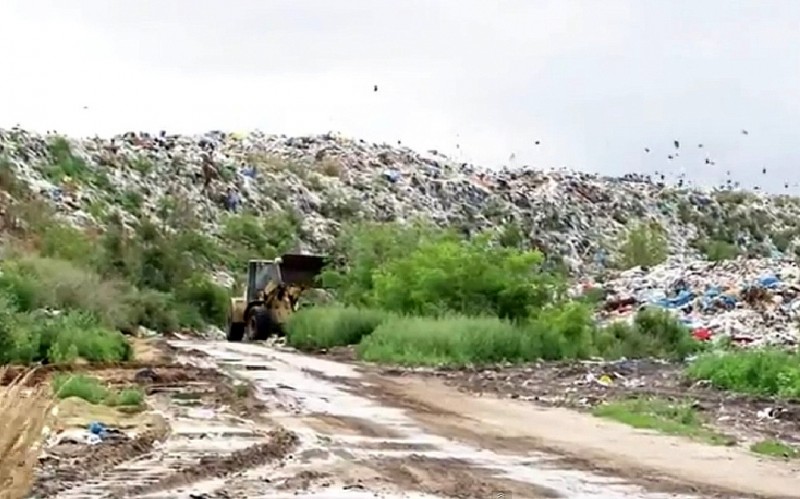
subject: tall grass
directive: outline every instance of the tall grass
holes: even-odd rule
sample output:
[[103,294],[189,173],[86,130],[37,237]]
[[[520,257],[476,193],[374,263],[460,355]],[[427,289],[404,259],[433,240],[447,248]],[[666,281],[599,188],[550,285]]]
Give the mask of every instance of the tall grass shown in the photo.
[[[53,402],[46,385],[26,389],[25,384],[33,373],[32,370],[17,378],[0,393],[0,499],[21,499],[28,496],[34,480],[34,471],[41,449],[40,445]],[[0,371],[1,379],[5,371]]]
[[382,311],[352,307],[334,306],[320,307],[308,308],[293,314],[287,325],[287,341],[290,345],[303,350],[317,350],[340,346],[350,345],[359,343],[361,339],[374,331],[377,326],[386,320],[389,314]]
[[297,348],[311,350],[336,346],[358,344],[357,352],[363,360],[411,365],[455,365],[546,360],[581,359],[595,357],[618,358],[623,355],[629,358],[658,356],[682,359],[700,348],[700,344],[692,338],[688,330],[665,312],[648,310],[639,313],[632,325],[618,324],[608,327],[596,327],[590,307],[582,303],[574,302],[541,310],[535,319],[520,323],[492,317],[472,317],[456,314],[435,317],[403,316],[367,309],[348,307],[319,307],[302,310],[293,315],[288,325],[288,342]]

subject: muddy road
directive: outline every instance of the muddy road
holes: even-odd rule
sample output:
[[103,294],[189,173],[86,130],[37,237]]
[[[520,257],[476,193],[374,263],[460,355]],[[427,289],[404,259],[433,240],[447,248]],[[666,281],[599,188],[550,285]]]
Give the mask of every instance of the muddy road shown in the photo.
[[259,402],[258,407],[236,408],[236,401],[202,398],[203,380],[197,380],[198,397],[175,397],[166,392],[151,395],[148,400],[170,424],[169,437],[99,473],[81,477],[52,497],[79,499],[119,497],[178,498],[447,498],[678,498],[739,497],[800,498],[800,474],[797,465],[754,456],[735,448],[717,447],[632,429],[566,409],[539,407],[529,402],[465,394],[432,377],[386,375],[366,367],[303,355],[276,346],[171,339],[178,360],[202,368],[218,368],[249,384]]

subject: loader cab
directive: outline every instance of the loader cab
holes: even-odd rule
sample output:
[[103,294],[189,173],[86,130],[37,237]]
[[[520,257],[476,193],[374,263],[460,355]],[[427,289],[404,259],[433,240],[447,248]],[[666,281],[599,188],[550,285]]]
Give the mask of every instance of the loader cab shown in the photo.
[[250,260],[248,263],[247,294],[246,298],[247,302],[251,302],[257,299],[259,292],[264,289],[267,284],[272,281],[279,282],[282,280],[280,274],[279,259],[274,260]]

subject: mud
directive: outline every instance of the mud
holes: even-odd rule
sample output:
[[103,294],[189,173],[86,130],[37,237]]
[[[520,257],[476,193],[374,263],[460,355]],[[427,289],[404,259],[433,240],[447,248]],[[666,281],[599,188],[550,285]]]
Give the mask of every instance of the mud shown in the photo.
[[378,471],[388,480],[405,490],[415,491],[438,496],[469,499],[480,499],[497,497],[502,493],[507,497],[537,499],[542,498],[561,498],[566,497],[554,490],[508,479],[498,479],[482,470],[477,470],[467,461],[452,458],[442,459],[435,459],[413,454],[404,458],[384,458],[368,464],[369,466]]
[[102,473],[128,461],[135,459],[152,451],[155,443],[166,439],[167,430],[165,426],[162,431],[147,432],[129,440],[92,446],[79,445],[69,446],[73,448],[49,449],[47,460],[42,463],[42,468],[37,476],[32,492],[35,497],[52,497],[57,494],[71,488],[73,484],[83,482],[91,477]]
[[268,442],[254,445],[225,456],[204,456],[194,466],[176,471],[152,483],[131,487],[118,489],[113,492],[112,497],[123,499],[159,491],[174,489],[184,485],[211,478],[223,478],[231,474],[263,465],[269,462],[286,458],[297,447],[298,439],[295,434],[281,429],[272,431],[267,437]]

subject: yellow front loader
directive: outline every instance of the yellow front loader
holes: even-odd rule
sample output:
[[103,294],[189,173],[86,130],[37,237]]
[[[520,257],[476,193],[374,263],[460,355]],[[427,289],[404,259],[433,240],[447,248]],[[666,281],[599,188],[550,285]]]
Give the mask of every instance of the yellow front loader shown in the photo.
[[252,260],[248,262],[247,284],[242,297],[231,298],[228,315],[227,336],[228,341],[245,341],[262,340],[274,335],[281,335],[285,333],[284,326],[290,315],[298,308],[300,296],[304,290],[315,287],[316,279],[326,265],[326,258],[322,256],[295,254],[286,254],[273,260]]

